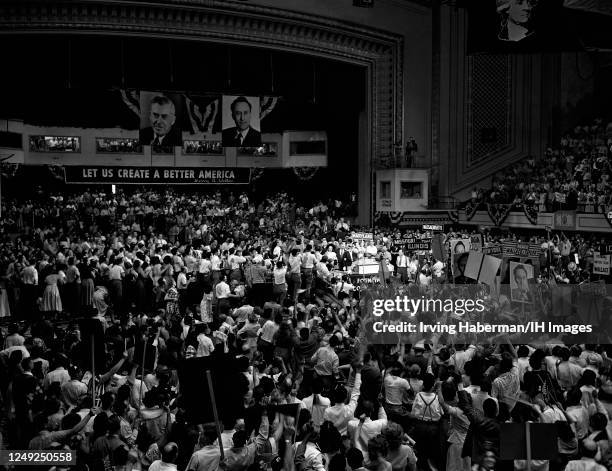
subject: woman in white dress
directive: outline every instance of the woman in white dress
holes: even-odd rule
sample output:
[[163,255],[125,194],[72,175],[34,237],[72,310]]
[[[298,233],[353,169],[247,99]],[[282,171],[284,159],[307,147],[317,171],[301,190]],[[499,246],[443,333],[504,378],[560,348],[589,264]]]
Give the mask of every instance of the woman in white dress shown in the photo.
[[8,286],[8,279],[4,276],[0,278],[0,318],[6,317],[10,317],[11,313],[7,288]]
[[212,290],[208,286],[204,291],[203,296],[200,303],[200,316],[202,323],[209,324],[213,322],[212,309],[212,301],[213,297]]
[[53,271],[45,279],[45,287],[42,299],[42,306],[41,310],[44,312],[57,313],[61,313],[63,310],[62,302],[59,290],[57,285],[63,284],[65,280],[65,274],[61,271],[54,267]]

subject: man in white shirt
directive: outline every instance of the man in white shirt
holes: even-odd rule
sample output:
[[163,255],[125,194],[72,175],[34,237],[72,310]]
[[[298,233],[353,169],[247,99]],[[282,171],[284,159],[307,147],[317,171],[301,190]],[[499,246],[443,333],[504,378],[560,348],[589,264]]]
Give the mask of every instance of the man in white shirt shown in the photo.
[[331,273],[327,267],[327,256],[322,256],[321,261],[317,262],[316,267],[317,277],[325,281],[329,281],[331,277]]
[[432,272],[435,278],[439,278],[442,277],[443,271],[445,265],[442,261],[438,260],[436,260],[434,264],[432,266]]
[[402,249],[399,249],[398,255],[396,260],[397,274],[400,278],[403,283],[408,283],[408,268],[409,260]]
[[178,445],[174,442],[170,442],[163,447],[161,451],[161,459],[153,461],[149,467],[149,471],[177,471],[177,466],[175,463],[178,456]]
[[57,382],[62,386],[65,383],[70,382],[71,378],[68,372],[63,365],[59,364],[56,368],[48,373],[44,379],[43,386],[46,390],[52,383]]
[[226,281],[227,277],[223,275],[219,282],[215,287],[215,294],[217,301],[217,313],[221,312],[225,313],[229,308],[229,298],[231,294],[230,288]]
[[188,471],[220,471],[220,461],[221,457],[219,447],[214,443],[217,439],[217,433],[214,425],[206,424],[203,427],[203,431],[200,437],[200,444],[202,447],[192,455],[186,469]]
[[221,269],[221,260],[218,254],[218,249],[215,249],[212,254],[210,259],[211,265],[210,269],[212,274],[213,286],[214,286],[218,283],[220,279]]
[[456,371],[461,374],[465,373],[464,372],[464,366],[466,362],[471,360],[476,352],[476,348],[474,345],[470,345],[466,350],[464,345],[460,344],[456,344],[455,346],[456,352],[450,357],[450,364],[455,366]]
[[379,409],[377,420],[371,420],[370,416],[373,411],[373,404],[369,401],[364,401],[363,406],[363,413],[360,419],[353,419],[348,421],[348,434],[357,449],[358,448],[366,457],[367,455],[367,443],[377,435],[381,433],[382,429],[386,426],[388,422],[386,414],[382,405]]
[[360,394],[361,378],[360,366],[356,373],[354,385],[352,389],[349,404],[345,404],[346,394],[346,389],[343,387],[337,388],[332,394],[335,405],[326,409],[323,417],[325,421],[331,421],[342,436],[346,435],[348,432],[348,422],[353,419]]
[[187,303],[187,290],[188,286],[187,271],[187,266],[180,266],[180,272],[177,277],[177,289],[179,296],[179,300],[180,312],[184,314]]
[[312,384],[312,390],[313,394],[302,399],[305,408],[310,412],[313,423],[317,429],[321,426],[324,421],[324,416],[326,411],[330,406],[331,400],[321,395],[323,388],[323,382],[321,378],[315,378]]
[[24,265],[26,265],[21,274],[23,284],[22,293],[24,317],[28,319],[32,317],[34,311],[37,298],[38,280],[38,272],[34,266],[26,260]]
[[374,257],[375,257],[378,252],[378,250],[374,244],[373,240],[372,242],[371,240],[368,245],[365,249],[365,251],[369,256]]
[[598,463],[595,459],[599,449],[597,444],[594,440],[586,439],[580,444],[580,454],[583,458],[569,461],[564,471],[606,471],[606,467]]
[[205,333],[200,333],[197,338],[198,345],[196,353],[196,357],[203,357],[210,356],[215,349],[214,344],[212,340],[209,336],[210,334],[210,330],[208,330],[208,335]]

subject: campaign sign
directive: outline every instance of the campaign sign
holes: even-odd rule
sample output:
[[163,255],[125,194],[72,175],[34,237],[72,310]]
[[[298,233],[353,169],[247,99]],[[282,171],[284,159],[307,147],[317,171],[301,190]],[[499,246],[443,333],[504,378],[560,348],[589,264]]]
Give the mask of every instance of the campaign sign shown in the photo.
[[210,168],[148,167],[121,167],[99,166],[65,166],[66,183],[85,184],[248,184],[250,180],[250,168]]

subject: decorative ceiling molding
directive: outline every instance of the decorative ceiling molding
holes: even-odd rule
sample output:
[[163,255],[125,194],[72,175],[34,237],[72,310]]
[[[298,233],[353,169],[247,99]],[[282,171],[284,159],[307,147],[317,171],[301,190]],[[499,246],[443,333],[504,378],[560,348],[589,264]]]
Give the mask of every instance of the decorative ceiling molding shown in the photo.
[[132,35],[174,39],[188,39],[282,50],[354,63],[368,68],[368,105],[371,130],[370,156],[391,155],[394,142],[402,140],[403,106],[403,36],[321,16],[283,10],[231,0],[167,0],[163,2],[147,2],[112,0],[77,0],[73,1],[51,0],[5,0],[0,5],[0,34],[23,33],[50,33]]

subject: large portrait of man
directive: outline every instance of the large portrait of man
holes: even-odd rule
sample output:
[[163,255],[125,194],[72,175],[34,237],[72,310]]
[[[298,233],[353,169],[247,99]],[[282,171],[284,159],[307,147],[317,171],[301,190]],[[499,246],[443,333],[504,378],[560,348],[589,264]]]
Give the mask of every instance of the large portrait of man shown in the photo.
[[534,28],[535,24],[534,20],[536,7],[539,0],[497,0],[497,11],[500,23],[498,37],[498,39],[502,41],[519,42],[529,37],[535,33]]
[[222,147],[260,147],[262,144],[260,128],[260,105],[259,98],[255,97],[237,96],[223,96],[222,103],[223,114],[222,115]]
[[510,282],[511,300],[515,302],[528,303],[532,303],[532,297],[529,284],[529,280],[533,280],[534,277],[533,266],[527,264],[514,262],[510,262]]
[[150,145],[156,148],[171,148],[175,146],[182,146],[182,131],[177,120],[179,113],[180,102],[179,97],[175,95],[141,91],[140,96],[140,116],[141,120],[139,137],[141,145]]

